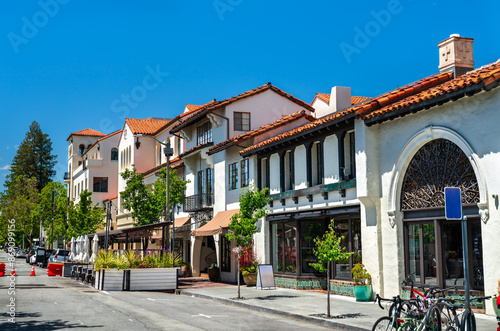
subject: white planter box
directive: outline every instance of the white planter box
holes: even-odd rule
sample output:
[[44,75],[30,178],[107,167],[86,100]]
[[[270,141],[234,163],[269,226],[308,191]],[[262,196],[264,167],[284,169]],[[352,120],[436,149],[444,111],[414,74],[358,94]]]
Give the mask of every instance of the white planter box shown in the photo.
[[129,270],[129,276],[127,289],[131,291],[148,290],[173,290],[177,289],[178,269],[180,268],[146,268],[144,269],[133,269]]
[[124,270],[108,269],[102,269],[96,272],[95,287],[100,290],[107,291],[123,291],[124,277],[125,275]]

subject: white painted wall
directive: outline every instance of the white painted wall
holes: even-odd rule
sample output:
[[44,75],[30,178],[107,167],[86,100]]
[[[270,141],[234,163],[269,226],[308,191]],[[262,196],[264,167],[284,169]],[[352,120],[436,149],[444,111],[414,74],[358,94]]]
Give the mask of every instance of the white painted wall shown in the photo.
[[[500,120],[500,89],[495,89],[489,92],[484,92],[436,107],[378,125],[379,145],[379,169],[376,169],[376,162],[366,162],[366,181],[371,184],[359,189],[367,196],[376,196],[376,181],[380,180],[380,221],[382,260],[380,274],[384,274],[383,285],[383,296],[389,296],[398,292],[400,277],[404,271],[402,244],[402,221],[398,203],[395,212],[395,228],[391,227],[388,213],[394,209],[388,197],[392,195],[397,199],[406,167],[420,147],[431,140],[442,137],[451,140],[460,146],[469,146],[472,151],[470,158],[476,166],[476,174],[481,190],[481,208],[488,211],[490,217],[482,223],[485,289],[485,293],[495,293],[498,279],[500,279],[500,262],[498,258],[500,230],[499,224],[500,212],[496,201],[492,196],[500,191],[500,180],[498,176],[498,165],[500,161],[500,146],[498,142],[498,124]],[[369,140],[376,133],[366,134],[365,140]],[[492,313],[488,304],[488,313]]]

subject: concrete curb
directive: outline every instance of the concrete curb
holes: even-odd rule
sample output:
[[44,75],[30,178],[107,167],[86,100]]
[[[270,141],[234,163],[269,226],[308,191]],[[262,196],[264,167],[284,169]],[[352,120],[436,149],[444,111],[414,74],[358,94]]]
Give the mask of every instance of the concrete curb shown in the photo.
[[291,313],[285,311],[252,305],[244,302],[230,299],[215,297],[186,290],[179,290],[177,293],[181,295],[190,296],[214,301],[225,304],[257,311],[281,316],[293,319],[311,323],[327,327],[334,328],[341,330],[358,331],[362,331],[371,330],[341,323],[334,321],[310,316]]

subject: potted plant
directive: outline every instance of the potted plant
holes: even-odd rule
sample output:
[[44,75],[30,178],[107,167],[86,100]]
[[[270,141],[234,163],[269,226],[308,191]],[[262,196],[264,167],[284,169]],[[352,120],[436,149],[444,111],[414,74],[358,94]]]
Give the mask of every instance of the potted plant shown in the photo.
[[220,271],[217,264],[215,263],[213,263],[210,267],[209,266],[208,273],[210,281],[214,282],[219,280],[220,278]]
[[257,282],[257,263],[255,263],[255,264],[241,268],[240,270],[244,281],[247,286],[255,286]]
[[368,301],[371,296],[371,275],[367,271],[362,263],[358,263],[353,267],[352,272],[353,278],[355,283],[354,288],[354,294],[356,298],[356,301]]

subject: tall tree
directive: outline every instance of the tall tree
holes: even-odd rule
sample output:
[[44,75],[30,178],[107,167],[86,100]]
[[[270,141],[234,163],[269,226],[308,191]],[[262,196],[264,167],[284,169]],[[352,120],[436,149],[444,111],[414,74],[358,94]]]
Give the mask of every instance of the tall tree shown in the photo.
[[52,143],[48,135],[42,132],[39,124],[35,121],[33,121],[24,139],[20,145],[14,158],[11,165],[10,172],[5,181],[4,186],[8,188],[15,180],[19,176],[23,176],[27,178],[35,178],[36,182],[36,187],[39,193],[49,183],[55,174],[54,168],[57,162],[56,160],[57,156],[52,154]]
[[[135,221],[134,226],[146,225],[159,222],[162,215],[165,217],[166,196],[166,168],[161,168],[159,177],[151,188],[144,183],[144,175],[136,171],[134,166],[132,170],[126,169],[121,175],[126,182],[126,188],[121,194],[123,201],[123,207],[131,211],[131,214]],[[169,214],[174,211],[175,206],[182,205],[185,203],[185,191],[188,181],[185,181],[178,177],[175,170],[169,170]],[[145,231],[142,241],[143,249],[147,249],[149,238],[152,231]]]
[[98,206],[97,202],[94,206],[91,197],[92,193],[86,190],[85,190],[80,193],[80,200],[75,206],[71,201],[68,210],[68,228],[67,232],[68,238],[94,233],[99,229],[103,227],[105,219],[105,209]]
[[33,241],[33,236],[38,233],[39,227],[39,223],[35,221],[32,215],[38,204],[39,198],[35,179],[18,176],[11,183],[7,191],[3,192],[0,196],[0,209],[2,216],[2,222],[13,219],[15,220],[15,233],[23,235],[31,248]]
[[[67,194],[66,185],[59,181],[48,183],[42,190],[39,195],[39,206],[33,212],[33,216],[38,222],[42,219],[44,230],[45,228],[48,243],[53,243],[59,236],[63,236],[65,233],[65,219],[68,211],[67,200]],[[54,196],[54,201],[52,201],[52,193]],[[55,219],[52,221],[52,216]]]
[[256,225],[256,222],[261,218],[266,216],[269,211],[266,207],[270,199],[266,197],[267,188],[259,191],[252,184],[248,189],[240,194],[239,201],[240,211],[234,215],[233,215],[229,224],[229,229],[233,231],[225,235],[230,240],[234,239],[236,243],[237,263],[238,277],[237,275],[238,285],[238,294],[237,298],[240,298],[240,260],[243,248],[251,245],[253,235],[259,230]]

